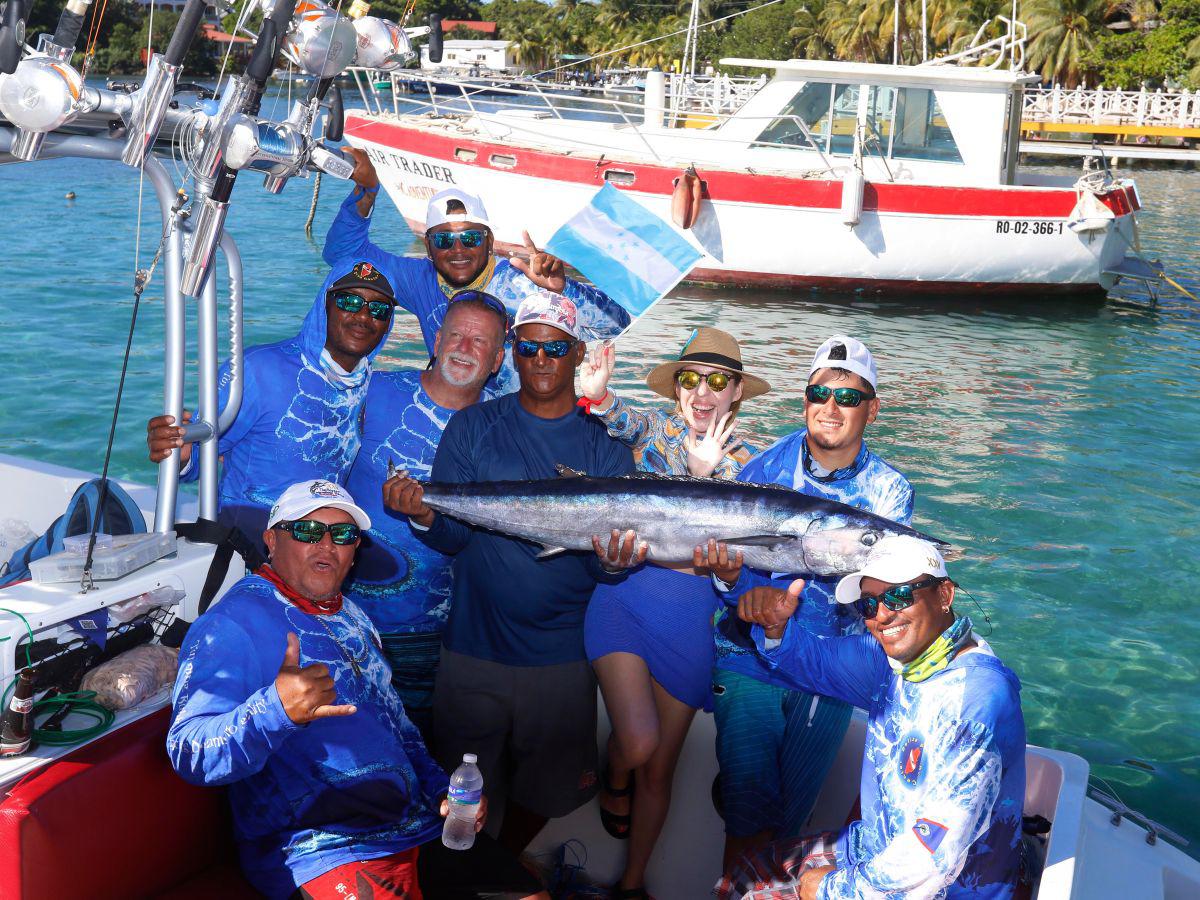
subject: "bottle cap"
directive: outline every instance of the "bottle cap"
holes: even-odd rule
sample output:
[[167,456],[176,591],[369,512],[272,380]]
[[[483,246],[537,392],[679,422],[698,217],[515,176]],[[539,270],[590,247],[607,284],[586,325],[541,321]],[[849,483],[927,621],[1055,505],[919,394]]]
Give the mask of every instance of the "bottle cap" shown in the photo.
[[477,764],[477,754],[467,753],[463,757],[463,762],[469,764]]

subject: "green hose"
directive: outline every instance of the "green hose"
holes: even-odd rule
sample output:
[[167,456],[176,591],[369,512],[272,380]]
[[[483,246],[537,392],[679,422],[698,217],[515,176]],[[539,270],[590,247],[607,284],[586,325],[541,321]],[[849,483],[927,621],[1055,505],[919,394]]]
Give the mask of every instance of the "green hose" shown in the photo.
[[[115,719],[115,713],[94,701],[95,691],[81,691],[62,694],[35,702],[32,712],[35,724],[32,736],[35,744],[47,746],[69,746],[87,741],[101,734],[111,726]],[[70,715],[79,714],[96,720],[94,725],[84,728],[47,731],[36,727],[37,717],[41,714],[52,714],[69,703],[71,707]]]

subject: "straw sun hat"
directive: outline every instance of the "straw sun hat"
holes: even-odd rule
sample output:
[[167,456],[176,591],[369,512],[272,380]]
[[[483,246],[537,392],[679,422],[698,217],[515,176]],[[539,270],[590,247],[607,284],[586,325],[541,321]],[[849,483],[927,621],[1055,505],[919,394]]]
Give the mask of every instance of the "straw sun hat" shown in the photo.
[[675,374],[690,363],[719,369],[740,377],[743,387],[742,401],[764,394],[772,388],[768,382],[744,371],[739,344],[736,339],[727,333],[715,328],[703,327],[693,331],[676,360],[657,365],[647,376],[646,383],[655,393],[672,400],[676,400],[675,385]]

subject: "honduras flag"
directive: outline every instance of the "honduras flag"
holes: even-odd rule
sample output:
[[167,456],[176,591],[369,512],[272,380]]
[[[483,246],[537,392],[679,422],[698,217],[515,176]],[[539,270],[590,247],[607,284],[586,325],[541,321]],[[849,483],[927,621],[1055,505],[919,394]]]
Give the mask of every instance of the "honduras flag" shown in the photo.
[[703,254],[676,232],[673,227],[606,182],[586,206],[556,231],[544,248],[548,252],[570,263],[630,314],[636,320],[685,277]]

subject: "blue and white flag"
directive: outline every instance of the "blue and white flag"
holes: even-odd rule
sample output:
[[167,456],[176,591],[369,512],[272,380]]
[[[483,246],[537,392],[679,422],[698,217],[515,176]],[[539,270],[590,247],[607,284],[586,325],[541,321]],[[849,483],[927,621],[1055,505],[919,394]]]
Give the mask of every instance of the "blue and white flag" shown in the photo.
[[606,182],[584,208],[558,229],[544,247],[548,252],[568,262],[622,307],[636,320],[684,278],[703,255],[670,225]]

